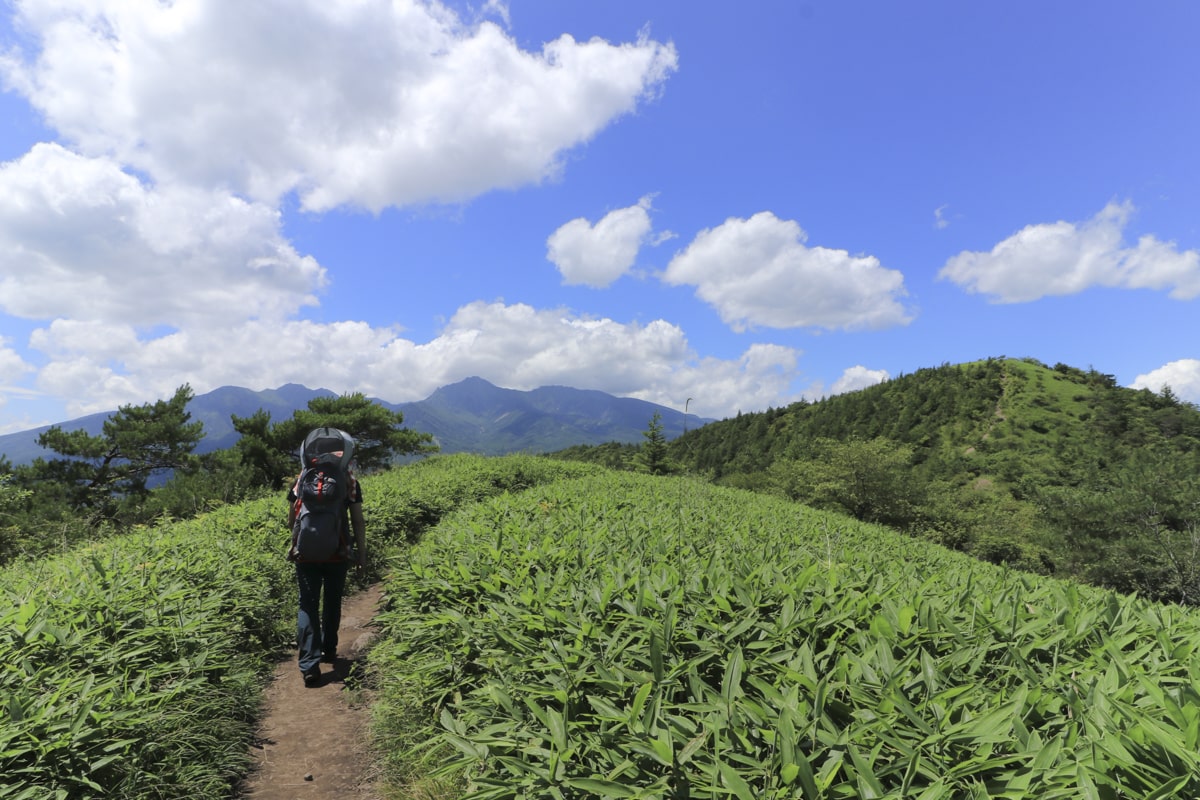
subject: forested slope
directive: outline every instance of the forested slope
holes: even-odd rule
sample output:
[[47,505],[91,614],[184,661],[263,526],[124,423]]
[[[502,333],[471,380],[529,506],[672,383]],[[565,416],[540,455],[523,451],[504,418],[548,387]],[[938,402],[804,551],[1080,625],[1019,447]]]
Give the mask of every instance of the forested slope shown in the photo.
[[[765,470],[777,459],[801,455],[814,439],[885,438],[914,447],[918,464],[931,460],[934,473],[956,474],[964,468],[977,475],[987,473],[1003,476],[1011,453],[1046,477],[1062,476],[1062,483],[1090,468],[1088,461],[1103,467],[1112,457],[1127,458],[1134,448],[1165,448],[1173,452],[1196,452],[1200,447],[1200,412],[1170,395],[1120,388],[1112,376],[1062,365],[1050,368],[1028,360],[990,359],[978,362],[924,369],[857,392],[720,421],[689,432],[672,443],[672,455],[688,467],[716,478]],[[977,456],[964,463],[958,457]]]

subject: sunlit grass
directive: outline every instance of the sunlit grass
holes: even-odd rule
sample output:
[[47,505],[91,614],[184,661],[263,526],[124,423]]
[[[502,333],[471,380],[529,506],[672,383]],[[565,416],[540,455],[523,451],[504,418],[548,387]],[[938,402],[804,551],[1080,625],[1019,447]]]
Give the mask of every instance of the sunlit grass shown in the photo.
[[[24,562],[0,573],[0,797],[27,800],[116,797],[124,800],[227,797],[245,773],[263,682],[294,632],[295,596],[293,570],[284,558],[289,540],[282,496],[228,507],[185,522],[135,530],[45,560]],[[519,458],[499,460],[464,457],[435,460],[365,480],[369,548],[378,569],[385,549],[410,539],[457,505],[587,468]]]
[[386,640],[372,654],[385,691],[377,715],[406,781],[419,764],[438,766],[432,773],[460,782],[469,798],[565,797],[984,797],[1039,798],[1195,796],[1200,790],[1198,617],[1181,610],[1006,571],[875,528],[755,495],[678,480],[609,474],[549,485],[464,508],[427,535],[390,581]]

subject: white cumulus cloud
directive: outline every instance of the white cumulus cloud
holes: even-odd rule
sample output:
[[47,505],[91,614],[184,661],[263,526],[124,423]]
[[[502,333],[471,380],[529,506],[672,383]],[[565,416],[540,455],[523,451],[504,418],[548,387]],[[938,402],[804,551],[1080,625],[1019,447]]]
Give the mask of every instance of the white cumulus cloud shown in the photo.
[[[10,397],[32,397],[36,393],[17,384],[35,371],[35,367],[31,364],[16,350],[11,347],[12,343],[10,337],[0,336],[0,409],[5,409]],[[25,430],[38,426],[26,417],[25,418],[0,420],[0,435],[19,430]]]
[[650,198],[644,197],[635,205],[610,212],[593,225],[584,218],[576,218],[564,224],[547,238],[547,258],[561,271],[564,283],[571,285],[582,284],[597,288],[607,287],[634,266],[638,252],[651,233],[652,225],[649,213],[651,205]]
[[434,341],[421,345],[398,339],[389,346],[376,374],[397,376],[390,391],[402,391],[419,374],[425,391],[474,375],[511,388],[531,389],[552,383],[603,391],[620,396],[632,396],[680,409],[689,397],[693,398],[692,411],[709,417],[735,413],[738,408],[761,409],[786,396],[799,353],[791,348],[771,345],[752,345],[737,359],[701,358],[692,350],[681,327],[659,319],[641,325],[518,304],[474,302],[459,309]]
[[1138,375],[1131,384],[1132,389],[1149,389],[1157,393],[1169,386],[1177,398],[1193,404],[1200,404],[1200,359],[1187,358],[1170,362],[1145,374]]
[[161,189],[148,186],[106,158],[85,158],[54,144],[39,144],[22,158],[0,165],[0,312],[27,319],[69,319],[141,325],[227,324],[249,318],[279,318],[312,303],[325,282],[325,272],[312,258],[300,256],[282,236],[278,211],[222,192],[177,187]]
[[[438,387],[475,375],[516,390],[556,383],[636,397],[679,409],[690,396],[694,413],[714,417],[776,405],[787,396],[799,353],[788,347],[755,344],[736,359],[701,358],[692,350],[682,329],[663,320],[628,323],[519,304],[474,302],[459,308],[436,338],[422,344],[402,337],[394,330],[357,322],[319,324],[308,321],[271,322],[254,320],[231,326],[180,330],[154,338],[121,324],[57,321],[35,332],[30,343],[53,360],[38,373],[38,390],[72,400],[68,411],[75,416],[168,396],[186,380],[199,393],[230,384],[255,389],[273,388],[290,381],[341,392],[359,391],[395,402],[422,399]],[[320,357],[320,353],[338,353],[334,359]]]
[[83,154],[109,156],[161,181],[225,188],[267,203],[296,190],[309,211],[348,205],[372,209],[428,202],[457,202],[490,190],[536,183],[559,173],[563,152],[589,140],[610,123],[655,95],[678,64],[673,46],[644,38],[626,45],[561,36],[535,52],[525,51],[493,21],[467,25],[439,2],[338,0],[192,0],[169,3],[134,0],[14,0],[17,24],[29,34],[30,45],[0,58],[0,76],[43,114],[47,123]]
[[889,379],[890,375],[886,370],[872,370],[860,365],[856,365],[845,370],[842,375],[832,386],[831,393],[835,395],[856,391],[876,385]]
[[1134,211],[1132,203],[1110,203],[1091,219],[1081,223],[1060,222],[1030,225],[994,246],[990,252],[965,251],[949,259],[938,275],[971,292],[988,295],[998,303],[1028,302],[1048,296],[1073,295],[1093,287],[1166,290],[1173,299],[1187,300],[1200,296],[1200,252],[1194,250],[1180,251],[1174,243],[1164,242],[1151,235],[1143,235],[1133,246],[1124,242],[1123,231]]
[[17,352],[10,347],[10,339],[6,337],[0,337],[0,383],[5,383],[24,374],[32,369]]
[[760,212],[748,219],[731,218],[718,227],[701,231],[687,248],[670,262],[662,279],[672,285],[695,285],[697,296],[716,308],[722,320],[737,331],[758,325],[775,328],[880,329],[907,324],[913,317],[900,300],[906,296],[902,272],[884,268],[875,256],[852,256],[848,251],[806,246],[807,235],[795,221],[780,219],[770,212]]
[[[284,235],[280,207],[294,194],[303,210],[319,212],[346,205],[378,211],[391,206],[464,201],[488,191],[534,184],[560,175],[567,152],[656,97],[678,66],[674,46],[644,36],[622,44],[565,35],[526,49],[488,17],[509,23],[506,3],[488,0],[466,21],[441,2],[412,0],[13,0],[5,7],[20,38],[0,55],[0,86],[26,99],[57,138],[0,167],[0,315],[37,321],[27,343],[0,342],[0,400],[34,396],[62,399],[72,416],[168,396],[185,381],[200,393],[228,383],[263,389],[291,381],[400,400],[419,399],[441,385],[475,374],[516,389],[561,382],[662,399],[694,393],[692,382],[719,375],[712,414],[731,385],[745,387],[738,400],[754,404],[774,384],[788,353],[700,365],[679,328],[661,320],[639,324],[500,303],[466,303],[428,343],[401,338],[398,328],[360,321],[320,323],[298,318],[330,284],[325,267],[296,250]],[[563,233],[564,276],[593,283],[616,280],[649,239],[649,200],[608,215],[573,241]],[[597,261],[595,248],[607,249],[610,262]]]

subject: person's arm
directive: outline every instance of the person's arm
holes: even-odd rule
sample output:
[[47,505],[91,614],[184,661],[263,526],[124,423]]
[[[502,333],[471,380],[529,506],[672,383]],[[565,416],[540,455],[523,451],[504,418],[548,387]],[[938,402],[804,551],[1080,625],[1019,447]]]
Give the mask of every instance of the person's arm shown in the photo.
[[356,502],[349,505],[351,522],[356,544],[356,566],[361,569],[366,567],[365,522],[361,502]]
[[288,490],[287,499],[288,510],[287,521],[287,526],[290,531],[293,527],[297,512],[297,499],[299,476],[292,481]]
[[295,521],[297,514],[297,507],[295,491],[295,483],[288,492],[287,501],[288,510],[287,513],[287,529],[289,533],[289,544],[287,557],[289,561],[293,561],[295,558],[293,534]]

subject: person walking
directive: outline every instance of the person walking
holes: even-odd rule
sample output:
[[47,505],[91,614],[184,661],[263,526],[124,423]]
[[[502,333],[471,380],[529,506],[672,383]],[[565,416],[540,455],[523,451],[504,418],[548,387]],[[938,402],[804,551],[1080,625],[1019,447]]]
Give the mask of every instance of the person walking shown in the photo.
[[293,536],[288,556],[295,565],[299,599],[297,623],[298,664],[306,686],[315,687],[321,684],[320,662],[335,663],[337,653],[342,601],[349,568],[352,563],[361,571],[366,565],[365,523],[362,511],[362,489],[352,470],[354,440],[343,431],[327,427],[315,429],[308,435],[301,450],[302,471],[288,491],[288,527]]

